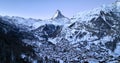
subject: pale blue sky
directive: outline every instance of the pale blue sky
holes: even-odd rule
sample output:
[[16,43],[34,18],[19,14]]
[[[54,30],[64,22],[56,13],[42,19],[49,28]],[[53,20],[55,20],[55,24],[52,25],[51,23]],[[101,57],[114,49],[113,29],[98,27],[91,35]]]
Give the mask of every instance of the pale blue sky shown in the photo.
[[27,18],[32,17],[32,18],[43,19],[48,19],[52,17],[57,9],[61,10],[64,15],[68,17],[71,17],[78,12],[84,11],[85,10],[89,10],[100,6],[104,4],[109,4],[115,1],[116,0],[0,0],[0,15],[16,16],[19,16]]

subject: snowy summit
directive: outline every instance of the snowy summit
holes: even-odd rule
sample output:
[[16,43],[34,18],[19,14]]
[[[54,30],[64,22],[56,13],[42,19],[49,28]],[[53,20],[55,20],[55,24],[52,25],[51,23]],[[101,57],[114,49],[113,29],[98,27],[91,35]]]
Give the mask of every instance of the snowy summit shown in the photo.
[[65,18],[65,16],[61,13],[60,9],[59,11],[58,9],[52,18],[53,19]]

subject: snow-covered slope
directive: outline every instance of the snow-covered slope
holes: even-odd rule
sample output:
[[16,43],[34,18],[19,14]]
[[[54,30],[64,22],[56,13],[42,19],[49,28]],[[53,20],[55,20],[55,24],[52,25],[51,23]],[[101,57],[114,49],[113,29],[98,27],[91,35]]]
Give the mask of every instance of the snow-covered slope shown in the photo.
[[[10,23],[8,24],[13,25],[21,30],[30,33],[33,37],[34,35],[34,39],[30,40],[30,39],[24,37],[21,41],[26,44],[34,47],[36,47],[32,49],[34,50],[36,55],[36,59],[29,59],[29,60],[34,62],[34,61],[39,63],[39,58],[40,60],[42,59],[38,57],[42,57],[43,62],[41,63],[49,63],[51,58],[52,62],[53,63],[54,63],[53,59],[54,59],[59,62],[64,62],[64,63],[68,62],[73,63],[91,62],[100,63],[98,62],[107,63],[119,63],[120,56],[119,52],[120,46],[119,47],[120,41],[120,11],[119,13],[120,8],[120,4],[119,0],[114,3],[109,5],[105,5],[101,7],[93,9],[94,10],[87,11],[80,13],[76,14],[73,18],[70,19],[66,17],[58,10],[57,11],[53,17],[51,19],[45,20],[27,19],[19,17],[10,17],[6,16],[2,17],[1,15],[2,22],[0,22],[1,23],[5,22],[6,23]],[[21,56],[22,59],[30,57],[25,54],[21,54],[22,58]],[[7,31],[6,29],[3,31]],[[17,31],[20,32],[22,31]],[[47,61],[46,59],[47,57]]]

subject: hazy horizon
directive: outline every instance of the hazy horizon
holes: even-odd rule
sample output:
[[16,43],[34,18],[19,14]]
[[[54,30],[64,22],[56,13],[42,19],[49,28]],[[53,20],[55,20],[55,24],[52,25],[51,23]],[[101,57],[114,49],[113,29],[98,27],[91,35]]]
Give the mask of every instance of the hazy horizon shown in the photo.
[[106,4],[106,5],[111,3],[115,1],[116,0],[91,0],[93,1],[87,0],[82,1],[84,0],[1,0],[0,3],[0,15],[16,16],[18,16],[28,18],[44,19],[48,19],[52,17],[57,9],[58,9],[67,17],[71,17],[75,14],[79,12],[81,12],[85,10],[88,10],[99,7],[104,4]]

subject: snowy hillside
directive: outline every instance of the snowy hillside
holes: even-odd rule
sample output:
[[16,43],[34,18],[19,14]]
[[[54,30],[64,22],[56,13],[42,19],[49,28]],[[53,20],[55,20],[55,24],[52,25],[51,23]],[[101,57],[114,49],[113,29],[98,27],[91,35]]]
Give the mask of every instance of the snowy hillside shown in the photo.
[[[2,52],[0,52],[0,58],[2,58],[3,60],[0,59],[0,62],[4,63],[9,59],[8,63],[9,62],[14,63],[18,61],[20,61],[18,63],[24,62],[37,63],[94,63],[119,63],[120,61],[120,35],[120,2],[118,1],[117,1],[114,3],[109,5],[105,5],[101,7],[93,9],[94,10],[87,11],[80,13],[76,14],[73,18],[68,18],[63,15],[58,9],[55,14],[52,18],[47,20],[35,19],[29,18],[31,19],[26,19],[21,17],[17,17],[1,16],[0,19],[0,45],[1,48],[0,49]],[[16,48],[20,49],[19,52],[21,53],[18,53]],[[7,51],[6,48],[9,47],[9,48]],[[2,47],[1,45],[3,45],[3,49]],[[15,47],[12,46],[16,45],[15,46]],[[11,50],[11,51],[9,50],[10,48]],[[10,52],[5,52],[8,51]],[[17,53],[18,55],[15,54]]]

